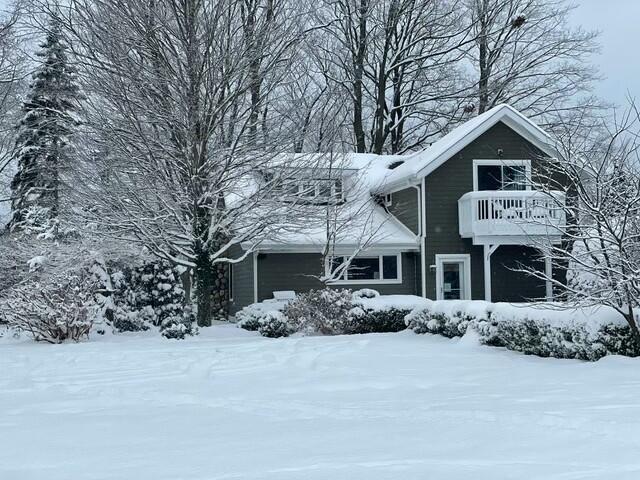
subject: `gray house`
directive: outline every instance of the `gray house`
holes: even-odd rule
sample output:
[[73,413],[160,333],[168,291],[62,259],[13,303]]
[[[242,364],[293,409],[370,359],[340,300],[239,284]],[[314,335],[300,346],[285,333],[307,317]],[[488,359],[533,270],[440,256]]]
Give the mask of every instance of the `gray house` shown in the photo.
[[561,241],[560,227],[565,223],[564,210],[557,205],[565,200],[562,192],[535,191],[533,181],[557,155],[547,134],[531,121],[508,105],[500,105],[460,126],[423,151],[403,156],[350,155],[339,182],[326,190],[335,193],[338,189],[347,207],[359,213],[334,239],[331,261],[322,253],[328,242],[322,226],[313,226],[277,241],[264,241],[241,262],[233,265],[231,275],[231,312],[252,303],[272,298],[275,291],[290,290],[301,292],[322,287],[335,262],[347,259],[350,267],[327,284],[336,288],[372,288],[383,294],[412,294],[434,299],[473,299],[514,302],[553,297],[552,284],[522,271],[526,267],[552,273],[551,261],[544,256],[545,246]]

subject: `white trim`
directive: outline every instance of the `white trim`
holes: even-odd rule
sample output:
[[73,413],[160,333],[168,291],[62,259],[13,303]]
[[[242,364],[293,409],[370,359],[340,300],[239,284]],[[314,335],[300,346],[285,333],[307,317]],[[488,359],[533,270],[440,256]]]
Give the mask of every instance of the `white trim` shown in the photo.
[[531,160],[523,159],[473,159],[473,191],[478,191],[478,166],[525,166],[526,174],[526,182],[525,191],[531,191]]
[[[379,262],[379,268],[381,276],[384,276],[383,265],[383,257],[388,256],[396,256],[397,274],[397,279],[374,279],[352,280],[346,279],[347,271],[344,272],[345,279],[331,281],[329,284],[334,285],[351,285],[374,284],[378,285],[385,284],[401,284],[403,280],[402,269],[402,253],[388,254],[380,253],[382,254],[376,255],[368,254],[358,255],[354,258],[378,258]],[[325,265],[325,271],[327,276],[332,272],[329,272],[330,265],[328,256]]]
[[227,288],[229,295],[229,302],[233,302],[234,287],[233,270],[233,263],[228,263],[228,268],[229,282],[227,286]]
[[551,302],[553,301],[553,292],[552,275],[553,271],[552,262],[549,251],[543,249],[543,253],[545,257],[545,287],[546,301]]
[[422,224],[421,227],[421,268],[421,291],[423,299],[427,297],[427,286],[426,279],[427,271],[426,264],[427,232],[426,230],[427,226],[427,220],[426,213],[427,209],[426,200],[426,177],[423,177],[421,181],[421,209],[422,215],[420,220]]
[[[391,191],[419,182],[421,177],[427,176],[495,125],[501,121],[506,125],[550,157],[555,158],[560,156],[551,137],[533,122],[509,105],[502,104],[469,121],[476,124],[465,127],[466,123],[458,127],[427,149],[407,157],[405,163],[420,164],[425,165],[417,170],[411,170],[404,174],[399,174],[396,179],[391,179],[383,185],[382,191]],[[445,142],[446,148],[438,149],[439,142]],[[463,134],[458,134],[459,138],[451,138],[451,134],[455,137],[458,129]],[[434,151],[440,151],[435,157],[430,158]],[[421,159],[422,155],[428,158]]]
[[483,250],[484,281],[485,301],[490,302],[492,301],[492,293],[491,270],[491,255],[496,251],[500,244],[485,244]]
[[[417,172],[417,176],[428,175],[449,159],[484,133],[501,121],[514,131],[551,157],[558,157],[558,152],[553,146],[551,138],[547,133],[526,117],[509,105],[504,104],[496,107],[490,111],[486,113],[490,114],[474,128],[421,169]],[[457,128],[464,128],[464,124],[459,127]]]
[[258,258],[257,260],[258,252],[254,250],[253,255],[253,281],[254,299],[254,303],[258,303]]
[[471,300],[471,263],[470,254],[436,254],[435,258],[436,264],[436,300],[443,300],[443,264],[448,263],[461,262],[463,265],[463,282],[461,296],[463,300]]
[[[272,244],[261,242],[260,247],[260,253],[313,253],[322,254],[325,247],[324,244],[284,244]],[[374,242],[373,246],[363,251],[365,253],[375,255],[380,253],[393,254],[400,252],[418,252],[420,249],[417,237],[415,243],[379,244]],[[362,247],[362,245],[352,244],[337,244],[334,249],[336,254],[350,255],[356,250]],[[248,242],[242,245],[243,248],[250,248],[252,244]]]

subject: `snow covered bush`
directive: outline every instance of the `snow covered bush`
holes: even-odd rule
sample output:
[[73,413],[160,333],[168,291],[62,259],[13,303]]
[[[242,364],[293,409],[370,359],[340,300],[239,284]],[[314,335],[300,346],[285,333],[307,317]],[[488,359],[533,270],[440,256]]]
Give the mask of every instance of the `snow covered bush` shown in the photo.
[[471,328],[478,334],[481,343],[490,346],[497,346],[531,355],[549,357],[595,361],[609,354],[636,356],[640,355],[629,328],[615,311],[606,308],[585,310],[533,307],[517,307],[507,304],[492,304],[485,302],[432,302],[427,306],[413,311],[405,319],[407,327],[417,333],[429,333],[442,335],[450,338],[463,336]]
[[284,337],[288,336],[292,333],[294,333],[291,328],[290,323],[283,313],[276,311],[269,311],[264,317],[259,320],[257,330],[262,336],[273,338]]
[[[236,314],[239,326],[247,330],[258,331],[266,336],[284,336],[294,333],[330,335],[395,332],[406,329],[404,319],[413,309],[423,305],[425,300],[415,296],[403,295],[382,296],[374,290],[366,289],[357,291],[324,289],[301,294],[291,302],[279,302],[272,300],[250,305]],[[283,320],[287,325],[286,329],[282,324]]]
[[120,332],[143,331],[153,327],[159,327],[162,334],[168,338],[183,338],[196,332],[192,325],[195,318],[192,310],[185,300],[185,294],[177,270],[165,261],[151,260],[133,268],[123,265],[116,261],[108,264],[112,272],[105,282],[110,284],[112,292],[111,306],[107,316],[111,324]]
[[160,326],[160,331],[162,336],[169,339],[183,339],[187,336],[192,336],[198,333],[197,327],[195,325],[194,318],[189,307],[188,311],[180,315],[167,317],[163,320]]
[[44,283],[39,282],[27,283],[13,289],[11,299],[0,302],[0,316],[4,316],[10,326],[31,335],[34,340],[49,343],[61,343],[69,340],[77,342],[88,337],[97,313],[97,306],[95,300],[96,283],[93,274],[86,269],[82,269],[70,275],[63,274]]
[[239,327],[249,331],[259,331],[261,321],[265,320],[270,312],[282,312],[289,301],[287,300],[279,300],[271,299],[249,305],[238,312],[235,315],[236,320]]
[[348,326],[350,313],[353,307],[352,291],[345,289],[323,289],[321,290],[313,290],[299,295],[292,301],[285,306],[283,312],[293,330],[309,334],[334,335],[343,333]]

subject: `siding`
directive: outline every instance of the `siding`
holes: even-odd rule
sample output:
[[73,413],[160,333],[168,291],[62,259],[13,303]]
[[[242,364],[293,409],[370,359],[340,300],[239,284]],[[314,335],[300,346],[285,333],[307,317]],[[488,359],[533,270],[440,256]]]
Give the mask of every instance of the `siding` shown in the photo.
[[[426,177],[426,250],[425,254],[427,298],[436,298],[436,282],[435,269],[428,268],[435,263],[435,254],[469,253],[471,257],[472,299],[484,299],[484,283],[483,246],[473,246],[471,239],[464,239],[459,236],[458,215],[458,199],[466,193],[473,190],[473,159],[498,159],[498,149],[503,149],[503,159],[526,159],[531,160],[534,173],[542,164],[535,159],[543,155],[538,149],[503,123],[501,121]],[[492,286],[492,290],[498,294],[498,288],[507,288],[500,278],[509,278],[509,289],[519,290],[524,297],[535,297],[539,289],[532,286],[525,274],[513,272],[502,277],[504,270],[495,270],[499,267],[500,257],[492,257],[492,270],[497,272],[492,276],[499,285]]]
[[409,188],[392,193],[392,204],[389,208],[389,212],[393,214],[396,218],[415,234],[418,234],[419,230],[418,190],[414,188]]
[[[323,288],[325,286],[316,278],[323,273],[323,263],[321,254],[305,253],[268,253],[258,255],[258,297],[259,301],[272,298],[274,291],[291,290],[300,293],[315,289]],[[402,253],[402,269],[403,279],[402,284],[338,285],[333,288],[347,288],[355,290],[363,288],[371,288],[383,294],[418,294],[418,280],[415,273],[418,266],[418,255],[411,253]]]
[[502,245],[491,256],[492,300],[498,302],[521,302],[544,299],[546,292],[545,282],[540,279],[515,270],[525,268],[533,268],[544,273],[544,261],[541,257],[540,251],[531,247],[512,245]]
[[[254,285],[253,262],[253,254],[249,254],[243,261],[233,265],[232,272],[233,299],[230,303],[230,313],[234,315],[237,311],[254,302]],[[234,246],[231,252],[231,258],[239,258],[242,254],[241,246]]]

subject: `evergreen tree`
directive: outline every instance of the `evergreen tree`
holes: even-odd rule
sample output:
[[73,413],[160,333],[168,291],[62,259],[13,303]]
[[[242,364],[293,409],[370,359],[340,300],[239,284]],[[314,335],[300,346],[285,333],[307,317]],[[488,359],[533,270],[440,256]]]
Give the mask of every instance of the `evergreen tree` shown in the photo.
[[23,116],[19,124],[15,150],[18,170],[11,184],[13,194],[12,209],[12,217],[9,224],[11,230],[30,228],[39,230],[56,224],[59,212],[60,168],[68,154],[69,138],[77,124],[72,115],[76,109],[80,94],[75,79],[75,69],[69,64],[66,52],[67,48],[59,25],[52,21],[45,40],[37,54],[42,59],[34,75],[28,96],[22,107]]

